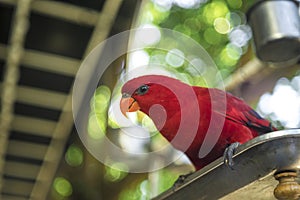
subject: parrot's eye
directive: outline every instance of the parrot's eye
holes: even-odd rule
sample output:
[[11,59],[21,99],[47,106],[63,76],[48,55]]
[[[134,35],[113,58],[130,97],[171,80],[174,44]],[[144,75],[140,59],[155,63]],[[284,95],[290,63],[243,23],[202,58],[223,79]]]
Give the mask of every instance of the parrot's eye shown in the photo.
[[147,85],[143,85],[141,86],[137,89],[137,93],[138,95],[142,95],[146,93],[147,93],[147,92],[149,88],[149,86]]

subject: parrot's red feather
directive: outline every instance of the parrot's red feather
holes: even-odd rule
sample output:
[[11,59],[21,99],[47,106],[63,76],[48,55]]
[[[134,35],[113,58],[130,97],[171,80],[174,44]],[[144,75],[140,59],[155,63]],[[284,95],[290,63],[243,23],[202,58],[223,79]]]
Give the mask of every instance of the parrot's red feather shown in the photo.
[[[192,162],[197,170],[198,170],[223,155],[224,150],[231,144],[235,142],[244,143],[259,135],[276,130],[268,120],[264,119],[242,100],[230,94],[218,89],[213,89],[201,87],[190,86],[178,80],[168,77],[157,75],[148,75],[133,79],[127,82],[122,89],[122,93],[127,93],[137,101],[142,111],[151,117],[155,124],[159,129],[162,135],[170,141],[174,147],[185,152]],[[199,158],[199,150],[208,132],[211,134],[216,134],[216,143],[209,153],[204,158]],[[165,110],[167,117],[166,121],[162,125],[161,112],[150,113],[151,105],[160,104]],[[188,118],[182,127],[184,131],[184,136],[174,142],[174,138],[178,132],[183,115]],[[197,122],[196,133],[195,138],[192,133],[194,126],[192,122],[195,121],[195,110],[200,110]],[[138,94],[138,88],[145,84],[149,86],[149,90],[144,94]],[[185,145],[188,140],[193,140],[187,149]],[[185,97],[179,101],[179,97]]]

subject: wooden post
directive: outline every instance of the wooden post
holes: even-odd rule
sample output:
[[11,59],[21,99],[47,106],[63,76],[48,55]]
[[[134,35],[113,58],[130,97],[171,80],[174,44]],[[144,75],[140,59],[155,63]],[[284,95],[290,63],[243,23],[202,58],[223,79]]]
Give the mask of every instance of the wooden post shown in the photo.
[[274,196],[278,199],[283,200],[288,199],[290,200],[295,199],[299,199],[300,197],[300,186],[296,179],[297,177],[297,172],[293,171],[286,171],[278,173],[277,173],[274,175],[275,179],[279,181],[279,183],[274,190]]

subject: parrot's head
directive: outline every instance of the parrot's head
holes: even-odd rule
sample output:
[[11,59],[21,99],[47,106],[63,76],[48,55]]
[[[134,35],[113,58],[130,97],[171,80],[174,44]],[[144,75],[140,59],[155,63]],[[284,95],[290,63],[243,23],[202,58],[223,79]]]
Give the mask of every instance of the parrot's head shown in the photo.
[[157,108],[152,110],[157,113],[157,117],[159,117],[159,113],[161,114],[158,107],[165,110],[161,112],[165,112],[168,116],[174,114],[173,112],[178,111],[179,103],[177,97],[180,92],[182,92],[187,85],[183,83],[176,79],[165,76],[159,75],[147,75],[136,78],[132,79],[125,83],[122,89],[122,98],[120,102],[120,106],[122,113],[126,116],[126,112],[132,112],[140,110],[145,113],[149,116],[155,121],[150,115],[151,108]]

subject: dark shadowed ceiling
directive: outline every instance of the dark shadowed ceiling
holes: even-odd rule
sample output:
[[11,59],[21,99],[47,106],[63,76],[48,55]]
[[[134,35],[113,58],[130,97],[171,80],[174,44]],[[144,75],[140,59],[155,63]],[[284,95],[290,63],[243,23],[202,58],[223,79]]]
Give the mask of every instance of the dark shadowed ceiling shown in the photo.
[[0,0],[0,88],[1,92],[0,153],[2,158],[0,162],[0,189],[1,199],[21,200],[30,199],[45,199],[64,150],[66,142],[73,129],[73,120],[71,108],[71,94],[74,78],[82,60],[95,45],[112,35],[130,28],[137,5],[137,0],[64,0]]

